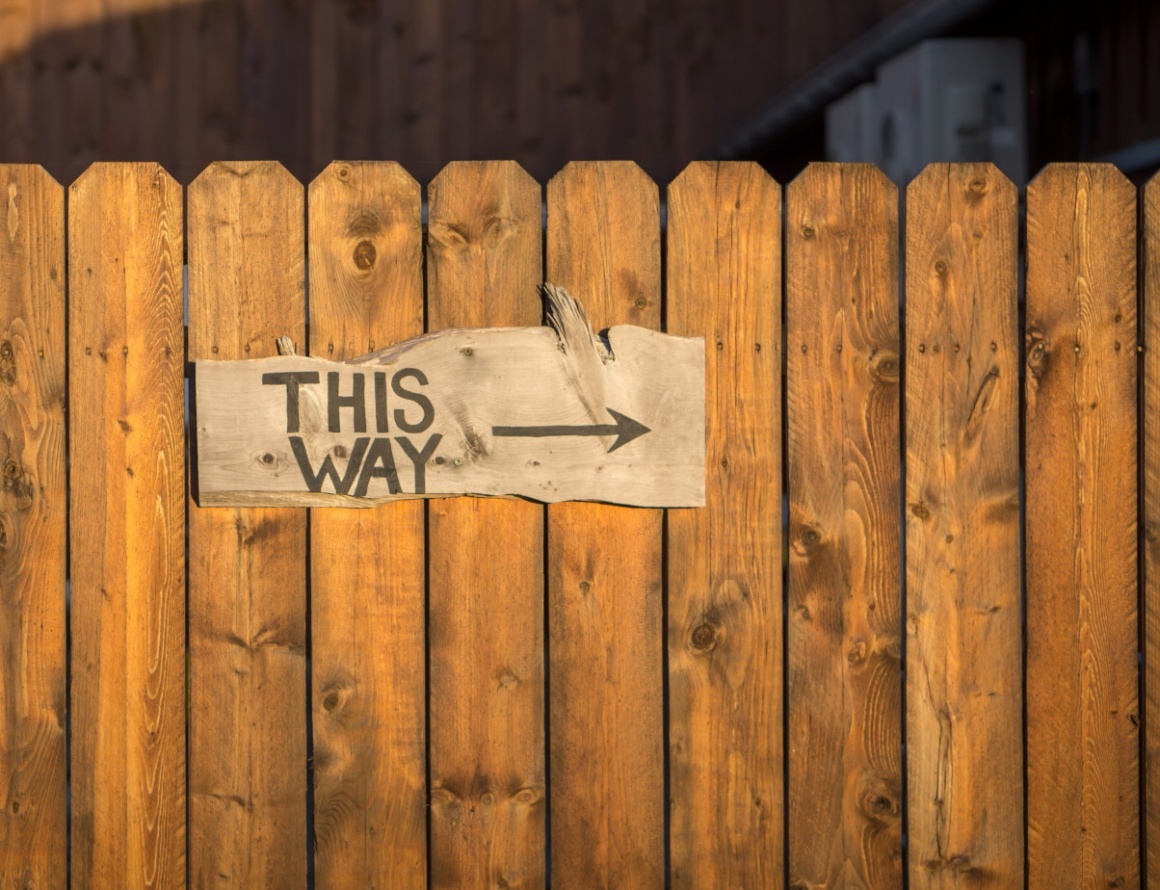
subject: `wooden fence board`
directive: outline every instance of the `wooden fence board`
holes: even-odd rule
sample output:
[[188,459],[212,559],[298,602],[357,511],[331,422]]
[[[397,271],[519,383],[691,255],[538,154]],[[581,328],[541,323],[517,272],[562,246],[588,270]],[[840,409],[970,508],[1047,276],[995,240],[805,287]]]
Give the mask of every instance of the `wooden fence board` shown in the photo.
[[910,887],[1022,887],[1024,877],[1020,509],[1019,504],[1019,373],[1017,299],[1017,191],[992,165],[931,165],[910,185],[907,194],[906,261],[906,323],[907,739]]
[[[200,508],[189,502],[189,572],[190,710],[190,837],[191,878],[197,887],[222,881],[235,886],[303,887],[306,879],[306,515],[299,510],[272,508]],[[214,163],[189,186],[189,360],[257,358],[275,354],[275,338],[289,335],[301,349],[304,341],[305,304],[303,191],[301,185],[277,163]]]
[[72,606],[71,720],[72,886],[184,887],[186,872],[185,728],[184,390],[182,275],[183,235],[181,186],[156,164],[96,164],[71,186],[69,201],[69,280],[70,510]]
[[2,166],[0,172],[0,417],[4,484],[0,489],[0,887],[64,888],[67,862],[65,709],[66,701],[65,640],[66,510],[64,401],[65,371],[65,225],[63,189],[38,166]]
[[[429,504],[430,540],[429,621],[432,887],[489,887],[534,888],[545,883],[545,839],[543,506],[525,501],[456,498],[434,501]],[[537,325],[542,314],[536,286],[542,281],[541,187],[513,162],[452,163],[431,183],[428,253],[428,328]]]
[[1115,169],[1104,165],[1052,165],[1027,188],[1026,428],[1026,522],[1028,873],[1030,890],[1065,887],[1136,886],[1139,880],[1138,796],[1136,418],[1136,323],[1135,190]]
[[[1144,190],[1143,234],[1144,288],[1142,329],[1145,348],[1143,365],[1144,381],[1142,425],[1143,446],[1144,588],[1145,742],[1145,808],[1146,874],[1160,876],[1160,177],[1153,177]],[[1155,886],[1157,878],[1153,878],[1148,886]]]
[[[664,884],[664,754],[663,749],[662,512],[652,509],[629,509],[599,504],[567,503],[548,507],[548,583],[551,885],[555,888],[652,888]],[[596,328],[623,323],[659,328],[661,303],[658,194],[654,183],[633,163],[571,163],[548,183],[547,278],[582,300]]]
[[[399,502],[374,510],[315,509],[310,513],[312,682],[316,879],[323,887],[426,887],[427,852],[425,716],[425,630],[424,511],[420,502]],[[309,187],[311,354],[337,360],[350,359],[423,332],[421,197],[418,184],[396,163],[335,163],[327,167]]]
[[781,361],[781,189],[755,164],[695,163],[669,187],[667,315],[670,333],[706,337],[707,508],[669,511],[668,520],[668,640],[670,691],[671,878],[674,887],[781,887],[783,883],[783,775]]
[[864,165],[814,164],[788,186],[786,219],[787,397],[789,477],[788,706],[789,809],[789,875],[791,887],[862,885],[870,890],[901,887],[900,481],[900,462],[897,191],[877,169]]

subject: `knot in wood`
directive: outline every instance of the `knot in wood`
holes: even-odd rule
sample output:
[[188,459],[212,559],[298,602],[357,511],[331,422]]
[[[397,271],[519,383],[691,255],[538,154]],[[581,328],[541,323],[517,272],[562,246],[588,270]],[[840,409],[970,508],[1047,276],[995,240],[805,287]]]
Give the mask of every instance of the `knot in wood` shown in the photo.
[[899,814],[899,804],[895,798],[879,789],[871,789],[862,797],[862,811],[873,818],[894,817]]
[[691,641],[693,648],[704,651],[712,649],[715,645],[717,636],[716,630],[713,625],[707,622],[703,622],[694,629],[691,635]]
[[15,383],[16,379],[16,366],[13,347],[9,341],[5,340],[0,345],[0,379],[6,384],[11,385]]
[[1036,332],[1031,332],[1028,339],[1027,356],[1027,365],[1029,370],[1035,377],[1039,376],[1046,362],[1048,347],[1047,341],[1042,335]]
[[870,368],[871,377],[878,383],[889,385],[896,385],[900,379],[900,371],[898,357],[894,352],[887,350],[880,350],[872,358]]
[[353,254],[353,260],[356,267],[362,271],[370,271],[375,265],[377,257],[377,252],[373,243],[368,240],[362,240],[355,246]]

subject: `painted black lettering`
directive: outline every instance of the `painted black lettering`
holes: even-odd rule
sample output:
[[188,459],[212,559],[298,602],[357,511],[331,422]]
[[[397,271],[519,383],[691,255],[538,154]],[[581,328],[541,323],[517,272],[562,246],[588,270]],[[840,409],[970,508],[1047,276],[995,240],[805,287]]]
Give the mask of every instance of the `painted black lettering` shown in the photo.
[[401,492],[389,438],[382,437],[375,439],[364,461],[355,495],[365,498],[371,479],[377,477],[387,479],[389,493],[393,495]]
[[348,396],[339,395],[339,372],[328,372],[328,421],[330,433],[340,432],[340,409],[345,408],[353,409],[355,432],[366,432],[365,377],[363,373],[353,373],[352,378],[352,394]]
[[385,433],[389,431],[388,420],[386,374],[382,372],[374,372],[374,382],[375,403],[376,415],[376,427],[378,432]]
[[425,468],[427,462],[433,454],[442,437],[440,433],[435,433],[428,440],[421,451],[417,451],[408,437],[396,437],[395,440],[402,448],[414,465],[414,473],[415,483],[414,494],[425,494]]
[[325,455],[318,473],[314,472],[302,437],[290,436],[291,446],[309,491],[315,493],[321,492],[324,480],[329,476],[336,493],[344,495],[348,493],[357,475],[369,442],[369,437],[356,438],[345,473],[340,477],[330,454]]
[[280,372],[263,374],[261,382],[265,385],[284,385],[286,389],[286,401],[287,433],[295,433],[299,431],[300,424],[299,415],[299,385],[304,384],[317,384],[320,380],[318,372],[302,371],[298,372]]
[[423,411],[421,419],[416,423],[408,422],[403,409],[395,409],[394,418],[396,426],[404,432],[415,433],[424,432],[432,423],[434,419],[434,411],[433,406],[429,398],[421,393],[405,389],[402,385],[401,381],[409,377],[417,381],[420,386],[426,386],[429,382],[421,370],[411,368],[399,370],[392,378],[392,388],[395,394],[418,405]]

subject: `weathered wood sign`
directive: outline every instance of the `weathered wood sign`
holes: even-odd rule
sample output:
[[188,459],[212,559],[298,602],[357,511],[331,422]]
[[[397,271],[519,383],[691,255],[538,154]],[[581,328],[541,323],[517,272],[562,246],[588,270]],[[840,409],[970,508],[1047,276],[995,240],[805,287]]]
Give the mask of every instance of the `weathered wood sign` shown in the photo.
[[204,506],[368,506],[391,499],[462,495],[519,496],[547,502],[590,500],[655,508],[704,505],[704,339],[675,337],[633,326],[613,326],[606,342],[594,334],[582,306],[560,288],[544,286],[550,327],[446,330],[409,340],[344,363],[294,356],[242,361],[195,362],[198,500]]

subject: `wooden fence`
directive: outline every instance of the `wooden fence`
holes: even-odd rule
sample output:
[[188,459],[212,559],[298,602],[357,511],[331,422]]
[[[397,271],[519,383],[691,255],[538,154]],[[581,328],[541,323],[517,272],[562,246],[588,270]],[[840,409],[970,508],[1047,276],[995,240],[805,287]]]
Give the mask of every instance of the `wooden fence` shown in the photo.
[[[902,195],[873,167],[814,165],[783,190],[753,164],[693,164],[668,187],[664,229],[657,186],[631,163],[572,163],[542,188],[512,162],[453,163],[428,185],[425,227],[420,185],[394,163],[333,163],[306,189],[275,163],[214,164],[184,190],[155,164],[97,164],[64,192],[37,167],[0,166],[0,887],[139,887],[618,888],[1128,888],[1160,882],[1160,730],[1160,641],[1160,352],[1142,349],[1148,335],[1160,342],[1160,180],[1145,190],[1139,240],[1136,189],[1108,166],[1050,166],[1027,189],[1023,240],[1017,190],[989,166],[931,166]],[[598,326],[629,322],[707,338],[707,507],[672,511],[470,498],[403,502],[368,511],[199,508],[188,498],[184,374],[189,360],[270,356],[282,334],[313,354],[347,359],[431,328],[539,324],[537,285],[546,278],[580,296]]]

